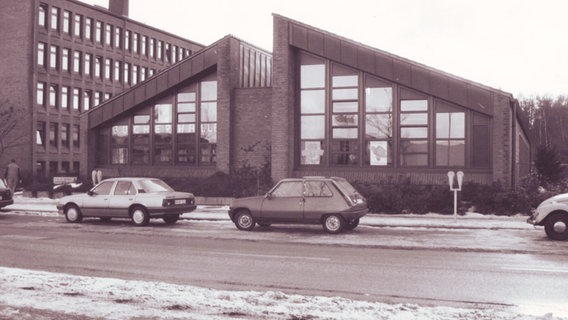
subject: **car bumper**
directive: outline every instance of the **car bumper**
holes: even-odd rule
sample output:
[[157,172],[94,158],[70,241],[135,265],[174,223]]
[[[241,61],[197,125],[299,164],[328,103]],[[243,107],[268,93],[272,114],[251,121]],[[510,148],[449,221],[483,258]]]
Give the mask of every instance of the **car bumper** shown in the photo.
[[14,203],[13,199],[8,199],[10,200],[0,200],[0,208],[10,205],[12,205]]
[[179,214],[188,213],[193,211],[198,207],[195,205],[188,205],[184,206],[176,206],[166,207],[152,208],[148,208],[148,213],[152,216],[157,216],[169,214]]

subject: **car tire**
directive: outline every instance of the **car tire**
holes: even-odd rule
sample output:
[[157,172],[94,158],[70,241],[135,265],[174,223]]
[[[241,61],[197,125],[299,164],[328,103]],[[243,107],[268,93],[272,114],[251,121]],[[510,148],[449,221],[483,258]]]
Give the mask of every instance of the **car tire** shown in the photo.
[[255,224],[255,223],[254,219],[249,211],[245,210],[238,211],[235,217],[235,224],[236,226],[239,230],[250,231],[254,228]]
[[165,223],[168,224],[175,224],[179,219],[179,214],[169,214],[171,215],[167,215],[162,218]]
[[143,207],[138,206],[132,209],[131,216],[132,222],[137,226],[144,226],[148,224],[150,218],[148,213],[146,209]]
[[72,204],[73,205],[69,205],[66,207],[64,212],[66,220],[71,223],[77,223],[81,222],[83,217],[81,211],[76,205]]
[[360,219],[358,218],[354,219],[353,220],[346,223],[345,228],[347,230],[353,230],[359,225]]
[[551,215],[546,219],[545,228],[546,235],[553,240],[568,240],[568,213],[557,213]]
[[341,232],[344,228],[345,226],[345,222],[343,218],[339,215],[333,214],[329,215],[328,215],[323,218],[322,225],[324,229],[327,233],[333,234],[337,234]]

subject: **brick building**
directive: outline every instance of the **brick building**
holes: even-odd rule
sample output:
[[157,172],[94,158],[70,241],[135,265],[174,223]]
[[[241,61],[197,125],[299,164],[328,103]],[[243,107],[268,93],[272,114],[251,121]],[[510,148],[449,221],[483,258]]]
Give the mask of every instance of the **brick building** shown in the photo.
[[530,170],[530,143],[518,109],[518,103],[511,94],[454,76],[278,15],[274,15],[274,45],[272,54],[230,35],[90,110],[82,118],[82,127],[88,127],[89,150],[86,154],[89,169],[99,168],[108,176],[122,175],[183,176],[207,176],[219,171],[226,172],[244,165],[260,166],[268,160],[271,164],[273,179],[310,175],[342,176],[351,180],[396,182],[406,178],[417,184],[446,184],[448,170],[463,170],[468,180],[487,184],[496,181],[512,187]]
[[16,159],[28,181],[35,179],[57,175],[76,175],[89,170],[85,155],[87,147],[86,127],[81,126],[80,115],[102,102],[148,78],[160,71],[202,49],[202,45],[129,19],[128,14],[128,0],[109,0],[109,10],[72,0],[2,0],[0,14],[0,115],[2,119],[0,126],[0,166],[6,165],[11,158]]

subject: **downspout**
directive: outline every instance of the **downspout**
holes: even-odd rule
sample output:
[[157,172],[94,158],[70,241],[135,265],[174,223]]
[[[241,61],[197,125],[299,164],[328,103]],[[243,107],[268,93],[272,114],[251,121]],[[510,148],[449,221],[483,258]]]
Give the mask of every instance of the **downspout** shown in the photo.
[[511,190],[514,190],[516,186],[516,174],[517,170],[516,165],[517,156],[516,158],[517,145],[516,140],[517,142],[517,123],[518,101],[515,99],[511,100],[510,99],[512,111],[512,137],[511,150],[512,154],[511,161],[511,175],[510,180],[511,186]]

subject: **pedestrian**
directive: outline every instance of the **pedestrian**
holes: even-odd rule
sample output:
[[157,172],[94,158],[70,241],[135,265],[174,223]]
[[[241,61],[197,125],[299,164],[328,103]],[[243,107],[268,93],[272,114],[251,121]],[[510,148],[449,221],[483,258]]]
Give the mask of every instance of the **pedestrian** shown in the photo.
[[8,187],[11,191],[13,196],[14,195],[16,187],[19,181],[21,180],[20,169],[15,160],[13,158],[10,163],[8,165],[5,172],[4,178],[6,179]]

